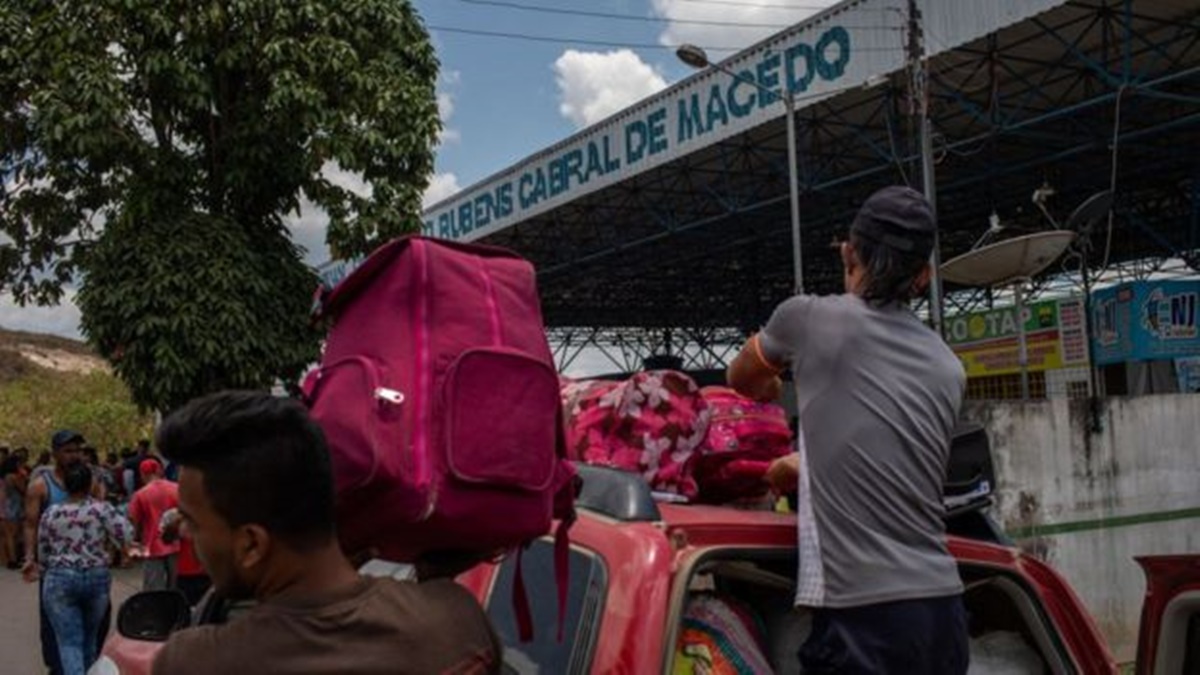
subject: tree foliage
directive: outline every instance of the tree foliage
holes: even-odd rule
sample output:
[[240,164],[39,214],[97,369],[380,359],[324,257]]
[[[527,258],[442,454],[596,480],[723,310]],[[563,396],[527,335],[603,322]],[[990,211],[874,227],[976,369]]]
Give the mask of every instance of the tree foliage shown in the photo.
[[171,410],[198,394],[225,388],[254,388],[269,384],[276,375],[294,380],[302,367],[315,359],[316,334],[307,317],[317,277],[300,262],[295,247],[283,231],[250,232],[230,221],[203,215],[193,215],[176,220],[136,222],[120,220],[107,226],[105,235],[84,257],[89,279],[77,297],[83,312],[83,329],[99,352],[106,354],[140,406]]
[[[299,327],[313,287],[281,228],[282,218],[307,198],[330,214],[329,245],[340,257],[364,254],[380,242],[413,228],[433,162],[432,149],[440,129],[435,94],[438,64],[426,31],[407,0],[0,0],[0,230],[12,242],[0,247],[0,283],[21,301],[56,302],[69,281],[81,278],[80,302],[87,336],[129,384],[139,405],[169,407],[193,394],[224,386],[261,386],[313,355],[314,334]],[[361,177],[366,190],[354,191],[332,179],[345,172]]]

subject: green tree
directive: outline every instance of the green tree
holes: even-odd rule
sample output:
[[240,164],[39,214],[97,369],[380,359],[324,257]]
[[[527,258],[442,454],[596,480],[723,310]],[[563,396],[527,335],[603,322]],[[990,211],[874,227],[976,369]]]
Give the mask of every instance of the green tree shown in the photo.
[[[283,220],[307,198],[331,216],[327,241],[336,256],[362,255],[386,239],[413,229],[433,162],[432,150],[440,129],[435,94],[438,63],[424,26],[407,0],[0,0],[0,231],[12,241],[0,247],[0,283],[22,302],[57,303],[67,282],[79,278],[83,327],[91,342],[115,367],[140,407],[169,409],[200,393],[231,386],[262,387],[278,376],[290,377],[314,357],[318,336],[306,321],[315,280],[287,235]],[[334,171],[361,175],[366,191],[353,192],[329,180]]]

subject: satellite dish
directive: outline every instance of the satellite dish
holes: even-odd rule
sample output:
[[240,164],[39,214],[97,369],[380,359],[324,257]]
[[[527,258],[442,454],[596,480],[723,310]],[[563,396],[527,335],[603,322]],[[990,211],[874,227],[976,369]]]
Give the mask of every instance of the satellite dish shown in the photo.
[[1112,208],[1114,197],[1112,191],[1103,191],[1093,195],[1083,202],[1072,214],[1067,221],[1065,229],[1077,232],[1083,232],[1089,229],[1097,222],[1106,216]]
[[[1016,237],[967,252],[941,265],[941,274],[945,280],[965,286],[984,287],[1002,286],[1035,276],[1059,258],[1076,237],[1075,231],[1055,230]],[[1085,207],[1080,207],[1077,214]]]

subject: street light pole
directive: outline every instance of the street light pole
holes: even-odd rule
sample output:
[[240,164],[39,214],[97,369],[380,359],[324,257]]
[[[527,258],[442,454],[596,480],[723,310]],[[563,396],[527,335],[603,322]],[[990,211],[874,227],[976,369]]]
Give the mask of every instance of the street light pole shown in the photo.
[[[932,142],[933,132],[932,123],[929,117],[927,72],[924,60],[925,53],[922,16],[915,0],[908,0],[908,41],[906,47],[908,62],[910,94],[911,101],[917,108],[911,112],[916,116],[919,127],[919,133],[923,180],[923,191],[933,211],[934,219],[938,223],[935,165]],[[939,335],[943,334],[944,322],[943,292],[940,267],[940,226],[934,230],[934,244],[930,259],[932,273],[929,288],[930,316],[932,327]]]
[[797,143],[795,123],[795,98],[789,93],[783,97],[787,113],[787,132],[790,199],[790,210],[794,267],[794,290],[797,295],[804,293],[801,229],[799,205],[799,189],[797,171]]
[[765,95],[783,99],[787,116],[788,174],[790,194],[790,211],[793,252],[794,292],[798,294],[804,293],[798,172],[796,127],[795,116],[795,98],[791,91],[786,88],[779,92],[769,89],[756,81],[742,77],[721,64],[711,63],[704,49],[695,45],[686,44],[679,47],[676,51],[678,58],[685,64],[697,69],[712,67],[739,81],[752,85]]

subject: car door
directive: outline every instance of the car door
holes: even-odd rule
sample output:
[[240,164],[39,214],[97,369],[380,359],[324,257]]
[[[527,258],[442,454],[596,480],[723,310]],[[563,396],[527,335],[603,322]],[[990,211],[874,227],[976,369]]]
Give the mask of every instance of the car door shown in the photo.
[[1137,675],[1183,675],[1200,674],[1200,554],[1193,555],[1149,556],[1136,558],[1146,576],[1146,593],[1143,605],[1137,655]]

